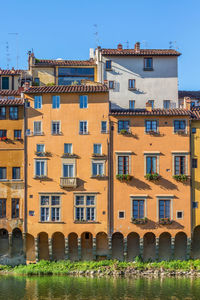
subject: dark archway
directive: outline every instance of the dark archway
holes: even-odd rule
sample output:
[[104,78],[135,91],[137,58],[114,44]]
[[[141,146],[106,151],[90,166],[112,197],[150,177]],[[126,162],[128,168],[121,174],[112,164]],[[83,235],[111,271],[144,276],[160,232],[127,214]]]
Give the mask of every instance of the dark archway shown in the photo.
[[70,233],[68,237],[68,241],[69,253],[69,259],[73,261],[77,261],[79,260],[78,253],[78,235],[75,233]]
[[122,261],[124,260],[124,253],[123,236],[121,233],[117,232],[112,235],[112,259],[116,259]]
[[149,232],[144,235],[144,246],[143,257],[144,261],[154,261],[156,258],[156,239],[154,234],[150,232]]
[[165,232],[161,234],[159,238],[159,259],[160,261],[165,260],[170,260],[171,258],[171,235],[167,232]]
[[93,260],[93,238],[91,233],[89,232],[83,232],[81,235],[81,259],[84,260]]
[[9,250],[9,246],[8,231],[5,229],[0,229],[0,256],[8,254]]
[[35,261],[36,260],[35,251],[35,240],[33,236],[29,234],[26,234],[26,260],[29,262]]
[[97,260],[107,259],[109,253],[108,244],[108,237],[106,233],[104,232],[99,232],[96,236],[96,254]]
[[174,259],[185,260],[187,257],[187,237],[185,233],[184,232],[180,232],[176,234],[175,239],[175,244],[174,255]]
[[21,255],[23,255],[23,242],[22,233],[20,229],[19,228],[15,228],[14,230],[13,228],[12,235],[12,256]]
[[48,260],[50,259],[49,254],[48,238],[48,234],[44,232],[42,232],[38,234],[38,244],[39,260],[45,259],[43,260]]
[[132,232],[128,234],[127,239],[127,260],[130,261],[134,261],[135,257],[139,256],[140,252],[140,238],[138,234],[134,232]]
[[65,240],[64,235],[60,232],[55,232],[52,237],[52,256],[53,260],[64,260],[65,258]]
[[192,251],[191,255],[193,259],[200,259],[200,226],[196,226],[198,227],[195,227],[193,234],[192,243]]

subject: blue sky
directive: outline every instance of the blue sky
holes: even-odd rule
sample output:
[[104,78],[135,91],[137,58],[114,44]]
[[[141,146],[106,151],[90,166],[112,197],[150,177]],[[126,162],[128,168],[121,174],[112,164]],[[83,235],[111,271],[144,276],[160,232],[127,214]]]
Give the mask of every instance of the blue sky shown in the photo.
[[[200,0],[106,0],[97,1],[85,0],[78,0],[74,1],[64,0],[36,0],[32,1],[22,0],[12,0],[8,1],[1,1],[0,12],[1,10],[0,27],[0,67],[5,69],[9,63],[10,69],[13,65],[16,69],[16,58],[17,54],[16,47],[19,51],[19,68],[27,68],[27,51],[33,49],[36,57],[43,58],[84,59],[88,59],[89,55],[89,48],[95,48],[97,43],[95,33],[96,29],[93,24],[97,24],[98,37],[100,46],[107,48],[115,48],[120,41],[125,48],[127,40],[129,43],[129,48],[133,47],[135,42],[140,41],[142,46],[146,48],[169,48],[169,42],[172,41],[176,47],[183,54],[179,59],[179,89],[196,90],[200,90],[199,62],[200,44],[199,31],[200,33],[200,23],[199,18],[200,4]],[[18,48],[16,35],[8,33],[19,33],[18,38]],[[8,44],[8,51],[5,49]]]

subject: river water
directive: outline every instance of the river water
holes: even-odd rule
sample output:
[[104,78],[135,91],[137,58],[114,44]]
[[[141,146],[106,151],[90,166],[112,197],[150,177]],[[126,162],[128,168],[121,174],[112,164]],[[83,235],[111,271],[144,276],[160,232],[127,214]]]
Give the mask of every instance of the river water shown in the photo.
[[128,279],[98,278],[82,278],[54,276],[50,277],[28,277],[0,276],[0,299],[7,300],[20,300],[25,299],[30,300],[35,299],[46,300],[48,299],[65,300],[126,300],[144,299],[146,300],[159,300],[174,299],[186,300],[193,299],[200,300],[200,279],[176,279],[172,278],[158,279]]

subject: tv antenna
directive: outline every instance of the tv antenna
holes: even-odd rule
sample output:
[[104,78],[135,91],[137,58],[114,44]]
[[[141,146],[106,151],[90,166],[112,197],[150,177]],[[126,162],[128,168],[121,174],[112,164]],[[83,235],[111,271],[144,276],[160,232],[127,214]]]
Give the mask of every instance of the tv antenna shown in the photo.
[[10,35],[15,35],[16,37],[16,69],[18,69],[19,61],[19,33],[7,33]]
[[128,40],[124,43],[126,44],[126,48],[129,49],[129,41]]
[[169,44],[169,49],[174,49],[178,50],[179,48],[176,41],[170,41]]
[[144,41],[143,39],[142,44],[145,50],[146,48],[147,50],[148,44],[146,40],[145,39]]
[[96,47],[100,46],[99,45],[99,38],[98,25],[96,24],[92,25],[94,26],[94,32],[96,43]]
[[9,44],[10,43],[6,42],[6,53],[7,65],[7,69],[9,69],[10,57],[9,48]]

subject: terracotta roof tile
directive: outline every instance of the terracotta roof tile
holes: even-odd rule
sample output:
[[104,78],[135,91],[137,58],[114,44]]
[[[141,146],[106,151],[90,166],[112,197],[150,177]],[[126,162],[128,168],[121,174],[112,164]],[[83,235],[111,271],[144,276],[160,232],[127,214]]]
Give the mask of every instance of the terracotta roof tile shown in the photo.
[[4,69],[5,70],[0,69],[0,75],[19,75],[25,70],[20,70],[10,69],[12,70]]
[[149,111],[145,109],[136,109],[132,110],[112,110],[110,111],[110,115],[115,116],[191,116],[191,112],[190,110],[180,109],[168,109],[170,110],[164,109],[154,109],[151,111]]
[[89,93],[104,92],[108,92],[108,89],[106,85],[99,84],[97,85],[77,85],[71,86],[73,85],[65,86],[61,86],[63,85],[57,86],[49,86],[33,87],[29,88],[25,93],[29,94],[42,93]]
[[194,119],[200,120],[200,107],[193,107],[191,110],[193,116],[193,120]]
[[19,90],[0,90],[0,96],[20,96],[20,94]]
[[35,59],[35,66],[94,66],[95,64],[94,60],[90,59],[92,60],[57,60]]
[[13,105],[23,105],[24,102],[23,99],[0,99],[0,106]]
[[200,100],[200,91],[179,91],[178,94],[179,98],[189,97],[197,100]]
[[115,49],[102,49],[101,51],[102,55],[107,56],[150,56],[177,56],[181,55],[181,53],[175,50],[171,49],[141,49],[136,51],[135,49],[121,49],[123,50]]

